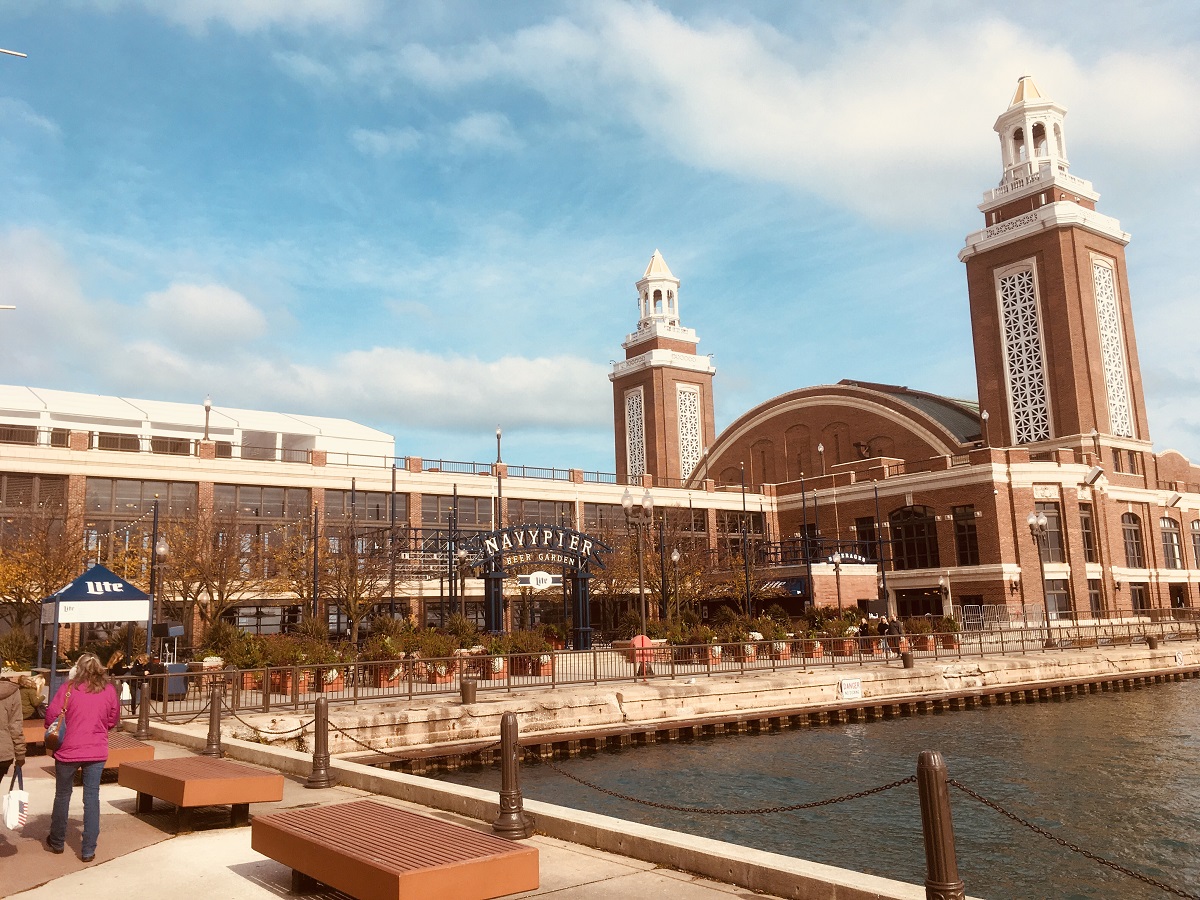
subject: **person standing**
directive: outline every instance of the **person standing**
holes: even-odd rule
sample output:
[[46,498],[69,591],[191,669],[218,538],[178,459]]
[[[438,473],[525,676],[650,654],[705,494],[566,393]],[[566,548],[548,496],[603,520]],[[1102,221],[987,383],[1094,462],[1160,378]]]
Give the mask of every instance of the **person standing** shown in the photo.
[[83,653],[76,662],[74,676],[60,687],[50,702],[45,719],[48,728],[64,709],[65,733],[60,748],[54,753],[56,785],[50,832],[45,841],[48,850],[60,854],[64,852],[67,822],[76,771],[82,770],[84,815],[80,858],[86,863],[94,860],[100,825],[99,790],[104,764],[108,756],[108,734],[120,721],[120,703],[107,672],[93,653]]
[[877,633],[881,639],[880,642],[884,651],[885,659],[890,659],[890,652],[888,639],[889,629],[890,631],[888,616],[882,615],[877,625]]
[[8,680],[0,680],[0,733],[0,778],[5,777],[13,763],[19,768],[24,765],[26,754],[26,746],[23,729],[22,702],[18,685]]

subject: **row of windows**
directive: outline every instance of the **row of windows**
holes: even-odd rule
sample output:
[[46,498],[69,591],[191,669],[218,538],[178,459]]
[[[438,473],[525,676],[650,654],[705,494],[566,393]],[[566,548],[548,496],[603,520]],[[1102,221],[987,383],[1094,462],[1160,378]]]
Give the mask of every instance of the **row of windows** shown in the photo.
[[85,494],[86,512],[89,517],[110,515],[135,518],[151,511],[157,498],[161,514],[182,516],[194,512],[197,508],[197,494],[198,488],[197,483],[97,478],[88,477],[86,481]]
[[39,508],[57,509],[65,503],[67,480],[64,476],[50,476],[26,474],[0,474],[0,509],[9,510],[31,510]]
[[[1181,569],[1185,567],[1181,524],[1169,516],[1163,516],[1159,521],[1162,543],[1162,567],[1170,569]],[[1126,564],[1130,568],[1146,568],[1146,556],[1144,549],[1142,527],[1139,517],[1132,513],[1125,513],[1122,517],[1122,532]],[[1193,521],[1189,527],[1191,538],[1194,565],[1200,569],[1200,521]]]

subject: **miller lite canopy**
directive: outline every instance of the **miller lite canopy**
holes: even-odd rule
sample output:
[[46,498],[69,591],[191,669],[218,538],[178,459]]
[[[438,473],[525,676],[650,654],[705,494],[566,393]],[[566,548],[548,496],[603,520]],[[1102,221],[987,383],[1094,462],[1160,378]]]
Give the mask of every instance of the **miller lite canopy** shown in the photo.
[[41,621],[44,625],[55,622],[54,605],[59,604],[58,620],[60,624],[128,621],[148,621],[150,612],[150,596],[101,565],[95,565],[43,601]]

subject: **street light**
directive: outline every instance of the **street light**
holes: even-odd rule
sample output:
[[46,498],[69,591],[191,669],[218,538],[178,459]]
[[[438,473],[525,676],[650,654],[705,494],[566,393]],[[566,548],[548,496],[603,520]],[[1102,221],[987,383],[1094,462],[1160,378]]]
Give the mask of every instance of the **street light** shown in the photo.
[[622,497],[621,502],[628,526],[635,528],[638,565],[638,578],[641,624],[641,633],[645,636],[647,629],[646,603],[644,585],[644,571],[642,530],[649,527],[652,521],[654,505],[654,501],[647,488],[639,504],[635,505],[631,492],[627,486]]
[[839,618],[843,616],[843,606],[840,579],[842,556],[836,549],[830,558],[834,568]]
[[821,473],[823,477],[826,473],[825,464],[825,457],[824,453],[825,449],[823,443],[818,443],[817,450],[821,460]]
[[678,565],[681,558],[681,554],[677,546],[671,551],[670,559],[672,564],[674,579],[674,587],[672,593],[675,595],[674,598],[677,610],[679,606],[678,589],[679,584]]
[[209,431],[210,416],[212,408],[212,402],[210,394],[205,396],[203,404],[205,412],[205,423],[203,439],[206,442],[210,440]]
[[1048,605],[1048,597],[1046,589],[1045,560],[1048,553],[1048,520],[1044,512],[1037,511],[1029,514],[1027,521],[1032,536],[1038,549],[1041,584],[1043,592],[1043,603],[1046,631],[1046,638],[1043,646],[1047,649],[1055,649],[1058,645],[1051,632],[1051,626]]
[[986,447],[990,447],[990,440],[988,426],[990,416],[988,410],[982,410],[980,415],[982,426],[984,446]]
[[152,527],[152,542],[153,552],[151,557],[150,578],[150,609],[146,632],[146,652],[148,656],[152,656],[152,643],[153,631],[156,615],[157,582],[158,578],[158,565],[164,562],[170,550],[165,539],[158,536],[159,513],[159,501],[157,497],[154,501]]
[[745,601],[747,614],[752,620],[754,617],[750,585],[750,557],[748,516],[746,504],[746,491],[744,463],[740,463],[741,492],[742,496],[742,543],[745,585]]
[[467,613],[465,591],[465,584],[467,568],[467,559],[469,555],[467,549],[460,546],[456,552],[457,568],[459,583],[459,613],[465,618]]

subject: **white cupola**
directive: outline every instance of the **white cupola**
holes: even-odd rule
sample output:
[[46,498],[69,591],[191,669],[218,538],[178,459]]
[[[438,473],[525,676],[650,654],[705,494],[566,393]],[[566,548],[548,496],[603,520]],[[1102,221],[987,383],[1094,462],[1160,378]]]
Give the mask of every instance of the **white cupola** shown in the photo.
[[1030,75],[1020,77],[1009,108],[998,117],[993,129],[1000,135],[1003,166],[1002,186],[1018,183],[1032,176],[1036,177],[1043,168],[1050,168],[1050,175],[1065,175],[1069,170],[1064,127],[1065,107],[1043,97]]
[[638,331],[655,324],[662,324],[678,327],[680,322],[678,299],[679,280],[671,272],[660,252],[656,248],[642,278],[635,284],[638,291],[639,316]]

